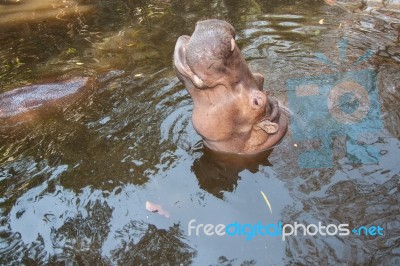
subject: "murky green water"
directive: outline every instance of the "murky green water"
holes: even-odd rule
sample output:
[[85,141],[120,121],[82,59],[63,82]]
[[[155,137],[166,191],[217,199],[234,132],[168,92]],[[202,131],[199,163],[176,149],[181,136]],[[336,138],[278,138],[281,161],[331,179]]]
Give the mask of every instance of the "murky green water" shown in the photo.
[[[351,12],[316,1],[82,1],[78,3],[71,1],[28,1],[19,5],[13,1],[0,3],[0,93],[28,84],[77,76],[91,76],[94,80],[87,94],[64,107],[45,109],[29,121],[11,125],[3,120],[0,132],[0,233],[0,265],[58,264],[77,265],[189,265],[346,265],[400,265],[400,259],[400,141],[400,112],[398,107],[400,96],[400,9],[377,9]],[[336,134],[328,148],[332,153],[332,164],[323,168],[304,168],[299,159],[305,151],[322,147],[317,139],[298,140],[292,127],[282,143],[261,159],[226,158],[209,153],[204,149],[190,122],[192,100],[174,75],[171,61],[174,44],[179,35],[192,33],[196,21],[205,18],[225,18],[236,28],[238,44],[252,69],[266,75],[265,87],[292,111],[292,120],[307,124],[307,116],[290,105],[285,82],[290,79],[313,77],[317,80],[335,73],[371,69],[376,75],[379,105],[381,129],[356,139],[352,135]],[[285,242],[278,236],[256,236],[248,241],[245,236],[223,236],[189,235],[188,224],[194,218],[197,224],[264,223],[349,224],[349,228],[378,225],[384,228],[384,236],[349,235],[345,236],[288,236]],[[346,141],[350,139],[354,145],[367,145],[379,151],[375,161],[367,163],[352,160]],[[170,217],[146,211],[146,201],[161,205]],[[373,56],[357,66],[351,65],[370,48]],[[333,68],[316,57],[317,52],[325,54],[337,67]],[[310,98],[305,97],[303,102],[314,114],[319,114]],[[342,56],[338,43],[347,39],[346,56]],[[260,192],[264,192],[271,204],[272,214]]]

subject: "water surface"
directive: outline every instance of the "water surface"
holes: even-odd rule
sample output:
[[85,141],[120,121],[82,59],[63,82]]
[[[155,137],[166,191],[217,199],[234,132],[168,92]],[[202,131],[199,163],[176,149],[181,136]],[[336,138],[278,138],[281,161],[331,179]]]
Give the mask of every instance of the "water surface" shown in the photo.
[[[112,265],[291,265],[400,264],[399,156],[400,118],[400,50],[399,45],[400,17],[398,9],[374,9],[370,12],[358,10],[353,6],[329,6],[320,1],[136,1],[70,1],[5,2],[0,4],[1,25],[0,29],[0,93],[31,84],[82,76],[94,77],[94,90],[63,108],[53,108],[40,113],[32,120],[14,125],[2,121],[0,132],[0,205],[0,264],[9,265],[25,264]],[[252,70],[266,75],[265,88],[291,110],[293,120],[310,127],[311,133],[318,129],[288,100],[287,80],[309,77],[323,82],[324,77],[340,73],[369,69],[376,73],[380,117],[375,120],[382,125],[377,131],[356,137],[352,134],[332,134],[332,163],[324,168],[304,168],[299,159],[304,152],[321,147],[320,139],[299,140],[292,128],[281,144],[258,160],[220,157],[206,151],[191,124],[192,100],[174,74],[171,61],[176,38],[192,32],[196,21],[210,17],[228,20],[237,30],[237,42]],[[385,229],[383,236],[291,236],[283,242],[280,237],[257,236],[250,240],[243,236],[188,236],[188,224],[194,218],[197,224],[262,223],[300,223],[349,224],[349,227],[379,225]],[[349,156],[346,142],[375,148],[379,155],[371,162]],[[146,201],[161,205],[169,214],[169,218],[146,210]],[[311,113],[320,114],[310,97],[300,101]],[[368,51],[371,56],[356,66],[352,64]],[[335,67],[321,60],[317,53],[324,54]],[[272,214],[260,192],[264,192],[271,204]],[[339,48],[344,39],[347,44],[344,50]]]

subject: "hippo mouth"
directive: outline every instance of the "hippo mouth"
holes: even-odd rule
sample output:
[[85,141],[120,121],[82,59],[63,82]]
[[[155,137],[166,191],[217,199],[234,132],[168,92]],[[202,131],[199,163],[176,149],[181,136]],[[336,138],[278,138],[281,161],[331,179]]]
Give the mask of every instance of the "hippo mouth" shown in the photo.
[[235,40],[235,33],[233,27],[229,24],[223,21],[215,20],[197,21],[195,30],[191,36],[184,35],[178,38],[174,52],[174,65],[180,79],[190,80],[194,86],[201,89],[210,88],[220,85],[224,85],[225,77],[230,74],[233,67],[232,60],[236,45]]
[[190,36],[184,35],[185,36],[180,36],[177,41],[174,52],[174,66],[178,74],[178,78],[184,82],[190,80],[193,85],[199,88],[203,88],[205,87],[203,82],[192,70],[187,63],[186,56],[187,45],[190,39]]

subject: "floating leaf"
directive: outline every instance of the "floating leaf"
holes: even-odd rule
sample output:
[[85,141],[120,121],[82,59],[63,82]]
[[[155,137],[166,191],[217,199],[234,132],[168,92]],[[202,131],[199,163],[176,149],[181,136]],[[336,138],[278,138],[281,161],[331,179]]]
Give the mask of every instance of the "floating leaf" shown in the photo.
[[268,199],[267,198],[263,191],[260,191],[269,209],[272,215],[272,209]]

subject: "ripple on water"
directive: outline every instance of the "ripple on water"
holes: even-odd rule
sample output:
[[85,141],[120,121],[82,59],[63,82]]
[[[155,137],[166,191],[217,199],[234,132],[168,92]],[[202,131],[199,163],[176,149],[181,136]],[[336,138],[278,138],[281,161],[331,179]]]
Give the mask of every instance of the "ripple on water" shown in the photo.
[[311,25],[307,17],[298,15],[281,14],[279,15],[261,15],[255,18],[254,21],[247,21],[243,29],[239,29],[237,33],[239,46],[246,59],[251,60],[259,58],[267,58],[271,57],[271,53],[284,53],[291,54],[300,51],[296,44],[301,40],[308,41],[319,32],[326,29],[326,27],[318,24]]
[[177,108],[164,119],[161,125],[161,141],[172,141],[177,147],[188,151],[194,147],[201,139],[195,131],[192,125],[191,120],[192,105],[189,101],[188,104]]

